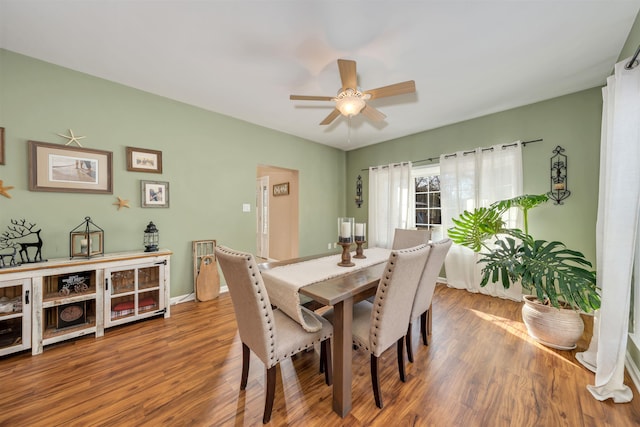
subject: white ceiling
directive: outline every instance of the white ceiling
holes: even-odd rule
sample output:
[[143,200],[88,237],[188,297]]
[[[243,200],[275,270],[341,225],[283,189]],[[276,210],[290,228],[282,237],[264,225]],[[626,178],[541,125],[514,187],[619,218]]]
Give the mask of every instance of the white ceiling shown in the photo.
[[[640,0],[573,0],[361,1],[137,0],[0,0],[0,47],[232,117],[342,149],[349,150],[605,84],[618,57],[640,7]],[[372,105],[388,116],[385,122],[375,124],[358,115],[350,120],[342,116],[328,126],[318,125],[333,109],[332,102],[290,101],[289,94],[334,96],[341,86],[336,60],[340,58],[356,60],[360,88],[367,90],[407,80],[415,80],[418,93],[370,101]]]

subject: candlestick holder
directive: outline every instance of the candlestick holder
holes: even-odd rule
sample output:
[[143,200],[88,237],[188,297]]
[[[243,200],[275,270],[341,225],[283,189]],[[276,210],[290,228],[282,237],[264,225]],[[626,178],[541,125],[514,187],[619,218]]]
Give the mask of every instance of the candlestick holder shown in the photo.
[[355,242],[357,246],[356,251],[356,256],[355,254],[353,258],[360,259],[364,259],[367,257],[363,254],[363,250],[362,245],[367,242],[363,240],[356,240]]
[[346,267],[356,266],[355,265],[351,260],[350,249],[352,243],[350,243],[338,242],[338,243],[343,249],[341,259],[341,263],[340,261],[337,265],[339,266]]

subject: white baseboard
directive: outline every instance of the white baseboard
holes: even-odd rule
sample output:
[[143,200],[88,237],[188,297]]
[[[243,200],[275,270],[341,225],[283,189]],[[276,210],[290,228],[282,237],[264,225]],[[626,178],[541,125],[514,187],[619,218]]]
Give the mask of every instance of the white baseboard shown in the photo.
[[170,305],[175,305],[181,303],[195,300],[195,292],[192,292],[192,293],[185,295],[178,296],[170,298]]
[[[173,297],[170,300],[170,305],[174,305],[190,301],[195,301],[195,292],[192,292],[192,293],[184,295]],[[220,293],[224,293],[228,292],[228,286],[224,285],[220,287]]]

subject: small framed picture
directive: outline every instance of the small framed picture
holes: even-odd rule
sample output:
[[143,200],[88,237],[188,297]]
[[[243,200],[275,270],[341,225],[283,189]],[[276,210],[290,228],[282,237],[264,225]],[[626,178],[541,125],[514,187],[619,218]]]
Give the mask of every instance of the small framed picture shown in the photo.
[[273,196],[282,196],[289,195],[289,182],[285,182],[287,183],[275,184],[273,186]]
[[169,208],[169,182],[153,181],[141,181],[141,207],[146,208]]
[[127,171],[155,173],[162,173],[162,151],[130,147],[126,147],[127,165]]
[[0,127],[0,165],[4,165],[5,163],[5,148],[4,131],[4,127]]

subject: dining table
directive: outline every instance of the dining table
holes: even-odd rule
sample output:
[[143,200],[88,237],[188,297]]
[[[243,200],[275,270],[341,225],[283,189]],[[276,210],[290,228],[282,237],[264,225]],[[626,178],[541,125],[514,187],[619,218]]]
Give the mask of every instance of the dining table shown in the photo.
[[341,259],[341,254],[316,255],[282,261],[268,262],[259,265],[265,286],[272,304],[300,323],[302,327],[309,331],[313,331],[320,327],[318,319],[305,306],[305,301],[311,300],[325,306],[333,306],[333,384],[332,409],[343,418],[350,412],[352,405],[352,327],[354,304],[375,294],[391,251],[383,248],[369,248],[364,251],[365,259],[351,258],[355,266],[349,267],[337,266]]

